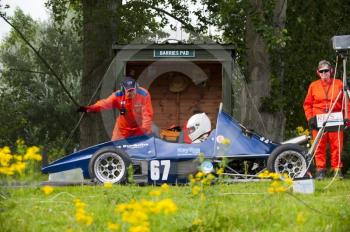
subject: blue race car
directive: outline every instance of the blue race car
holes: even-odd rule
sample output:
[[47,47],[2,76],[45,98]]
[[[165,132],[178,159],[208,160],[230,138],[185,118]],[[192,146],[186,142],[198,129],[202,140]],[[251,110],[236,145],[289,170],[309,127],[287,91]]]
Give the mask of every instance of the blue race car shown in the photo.
[[[300,136],[281,143],[275,143],[245,128],[229,115],[222,111],[221,105],[216,124],[216,129],[212,130],[208,138],[201,143],[191,144],[168,142],[154,136],[140,136],[102,143],[79,151],[57,160],[42,169],[42,173],[55,174],[75,169],[81,170],[83,177],[97,183],[124,183],[128,181],[128,173],[133,175],[133,180],[138,184],[184,183],[188,182],[188,176],[201,170],[208,173],[214,171],[221,163],[225,162],[224,174],[234,179],[245,178],[256,178],[257,174],[267,169],[273,172],[286,173],[292,178],[303,177],[306,173],[309,162],[306,158],[307,150],[299,144],[307,142],[308,136]],[[204,162],[199,162],[199,157],[204,157]]]

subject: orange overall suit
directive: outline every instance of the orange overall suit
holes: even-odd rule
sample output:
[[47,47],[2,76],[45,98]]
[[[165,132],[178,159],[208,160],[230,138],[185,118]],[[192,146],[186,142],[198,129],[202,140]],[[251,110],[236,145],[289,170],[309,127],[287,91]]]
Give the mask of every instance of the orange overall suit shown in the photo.
[[132,97],[128,97],[128,90],[119,90],[111,94],[108,98],[97,101],[94,105],[86,106],[87,112],[98,112],[104,110],[115,108],[119,109],[120,115],[117,117],[111,141],[133,136],[137,136],[145,134],[150,134],[152,131],[152,126],[153,110],[151,102],[151,98],[149,92],[145,89],[138,86],[132,91],[136,91]]
[[[306,117],[308,121],[312,120],[317,114],[324,114],[328,112],[332,106],[336,99],[338,95],[342,90],[343,86],[342,81],[333,78],[329,78],[325,80],[321,79],[313,82],[310,85],[303,105]],[[316,168],[319,170],[326,170],[326,146],[328,142],[330,146],[330,150],[331,164],[332,169],[337,169],[342,167],[342,163],[340,158],[342,150],[343,142],[343,131],[337,127],[332,129],[328,130],[323,134],[315,152],[315,156]],[[343,97],[343,93],[341,93],[334,107],[332,112],[342,112]],[[312,135],[314,139],[318,133],[317,128],[312,128]]]

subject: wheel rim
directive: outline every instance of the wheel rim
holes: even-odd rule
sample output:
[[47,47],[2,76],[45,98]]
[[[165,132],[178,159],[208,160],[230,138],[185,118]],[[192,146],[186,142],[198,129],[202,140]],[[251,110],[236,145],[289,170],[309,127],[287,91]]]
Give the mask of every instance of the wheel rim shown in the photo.
[[99,156],[96,160],[94,164],[94,171],[96,178],[102,182],[108,182],[115,183],[120,181],[124,175],[125,171],[126,171],[125,164],[123,160],[120,156],[116,154],[111,152],[107,152]]
[[282,173],[280,174],[286,173],[292,178],[298,177],[302,177],[305,175],[307,166],[306,161],[306,160],[303,155],[296,151],[290,150],[286,151],[285,151],[278,155],[276,159],[274,164],[274,168],[277,173]]

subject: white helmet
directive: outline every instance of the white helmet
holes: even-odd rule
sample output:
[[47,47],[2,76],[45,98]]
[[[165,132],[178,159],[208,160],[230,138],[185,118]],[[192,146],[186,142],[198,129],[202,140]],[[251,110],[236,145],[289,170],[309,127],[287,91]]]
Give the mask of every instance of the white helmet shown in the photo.
[[188,134],[192,142],[199,138],[203,135],[210,132],[211,130],[211,122],[207,115],[204,113],[200,113],[193,115],[188,121],[186,127],[188,131]]

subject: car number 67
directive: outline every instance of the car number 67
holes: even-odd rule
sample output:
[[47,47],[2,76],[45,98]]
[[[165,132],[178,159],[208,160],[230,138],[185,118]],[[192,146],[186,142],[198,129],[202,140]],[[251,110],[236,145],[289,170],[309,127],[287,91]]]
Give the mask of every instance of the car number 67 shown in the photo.
[[161,166],[164,166],[162,175],[161,180],[167,180],[170,168],[170,160],[151,160],[150,163],[150,176],[151,180],[160,180],[160,174]]

